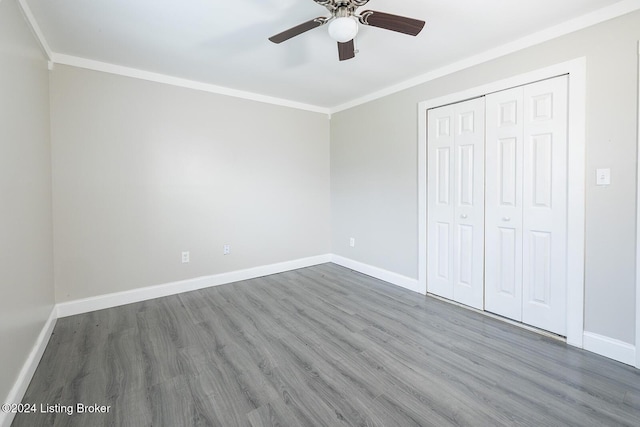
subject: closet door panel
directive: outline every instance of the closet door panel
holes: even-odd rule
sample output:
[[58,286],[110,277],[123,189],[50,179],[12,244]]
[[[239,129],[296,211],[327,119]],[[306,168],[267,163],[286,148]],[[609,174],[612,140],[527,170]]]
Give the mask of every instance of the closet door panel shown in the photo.
[[484,289],[483,277],[484,235],[484,142],[485,138],[484,97],[454,104],[454,141],[455,155],[454,186],[455,192],[454,215],[455,226],[453,239],[455,243],[453,264],[453,300],[482,310]]
[[484,204],[484,99],[480,98],[430,110],[428,114],[428,155],[427,281],[427,291],[479,309],[483,308]]
[[486,95],[486,139],[485,240],[486,244],[485,257],[485,310],[519,321],[522,320],[522,185],[523,145],[522,141],[523,127],[523,94],[522,87]]
[[566,336],[567,190],[567,116],[568,76],[563,76],[524,86],[524,140],[525,144],[523,192],[523,322]]
[[449,299],[453,299],[453,268],[454,190],[453,186],[454,156],[454,112],[452,106],[446,106],[428,111],[428,147],[427,151],[428,171],[428,192],[427,196],[428,206],[427,231],[428,235],[427,258],[427,291]]

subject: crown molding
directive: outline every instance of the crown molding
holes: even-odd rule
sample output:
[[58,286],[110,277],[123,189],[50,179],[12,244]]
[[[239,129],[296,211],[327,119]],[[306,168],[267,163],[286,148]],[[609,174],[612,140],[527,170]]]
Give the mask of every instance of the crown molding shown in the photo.
[[330,113],[335,113],[355,107],[436,79],[498,58],[524,49],[580,30],[635,11],[640,9],[640,0],[624,0],[610,6],[600,9],[530,35],[445,66],[413,78],[380,90],[365,96],[331,108]]
[[148,71],[69,55],[54,53],[53,58],[54,63],[129,77],[191,89],[223,95],[270,104],[314,112],[328,115],[331,112],[326,108],[285,99],[258,94],[246,91],[238,90],[191,80]]
[[49,61],[53,58],[53,53],[46,40],[26,0],[17,0],[20,8],[32,31],[46,56]]

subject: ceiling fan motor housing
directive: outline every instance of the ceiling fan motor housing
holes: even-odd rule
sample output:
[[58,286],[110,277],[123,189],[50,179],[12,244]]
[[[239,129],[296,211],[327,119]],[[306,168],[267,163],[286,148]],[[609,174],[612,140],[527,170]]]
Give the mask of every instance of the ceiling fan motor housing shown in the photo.
[[354,16],[356,9],[367,4],[370,0],[313,0],[317,3],[327,8],[331,13],[334,18]]

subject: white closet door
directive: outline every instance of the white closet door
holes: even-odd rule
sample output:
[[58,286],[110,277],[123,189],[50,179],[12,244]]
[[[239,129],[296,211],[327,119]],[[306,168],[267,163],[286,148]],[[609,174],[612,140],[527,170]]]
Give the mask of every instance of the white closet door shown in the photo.
[[484,100],[480,98],[428,111],[428,226],[427,287],[429,292],[478,308],[483,308],[483,264],[484,242],[483,234],[484,208]]
[[454,145],[454,114],[452,106],[446,106],[428,111],[428,208],[427,288],[428,292],[453,300],[453,225],[454,206],[453,193]]
[[454,231],[453,236],[454,246],[453,273],[454,301],[483,310],[484,286],[483,282],[484,246],[484,142],[485,138],[484,113],[484,98],[479,98],[454,105],[454,145],[455,149],[454,162]]
[[485,268],[485,310],[519,321],[522,320],[522,223],[523,214],[522,197],[523,135],[523,89],[519,87],[486,96],[486,190],[485,203],[486,207],[485,232],[486,245]]
[[567,132],[568,114],[567,101],[568,77],[562,76],[486,96],[487,114],[486,171],[486,207],[485,306],[486,310],[562,335],[566,335],[567,241]]
[[567,231],[567,166],[568,76],[564,76],[524,86],[524,140],[525,146],[523,176],[523,322],[562,335],[566,335]]

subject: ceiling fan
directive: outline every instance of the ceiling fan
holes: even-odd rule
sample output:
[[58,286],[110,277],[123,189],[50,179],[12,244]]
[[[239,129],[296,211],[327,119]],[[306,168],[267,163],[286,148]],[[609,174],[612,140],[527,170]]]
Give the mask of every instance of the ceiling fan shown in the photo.
[[339,61],[347,60],[355,57],[354,39],[358,31],[358,23],[415,36],[423,29],[425,22],[420,20],[369,10],[357,14],[355,10],[367,4],[370,0],[312,0],[325,7],[331,12],[331,17],[318,17],[284,31],[269,38],[274,43],[278,44],[315,28],[329,23],[329,34],[338,44]]

